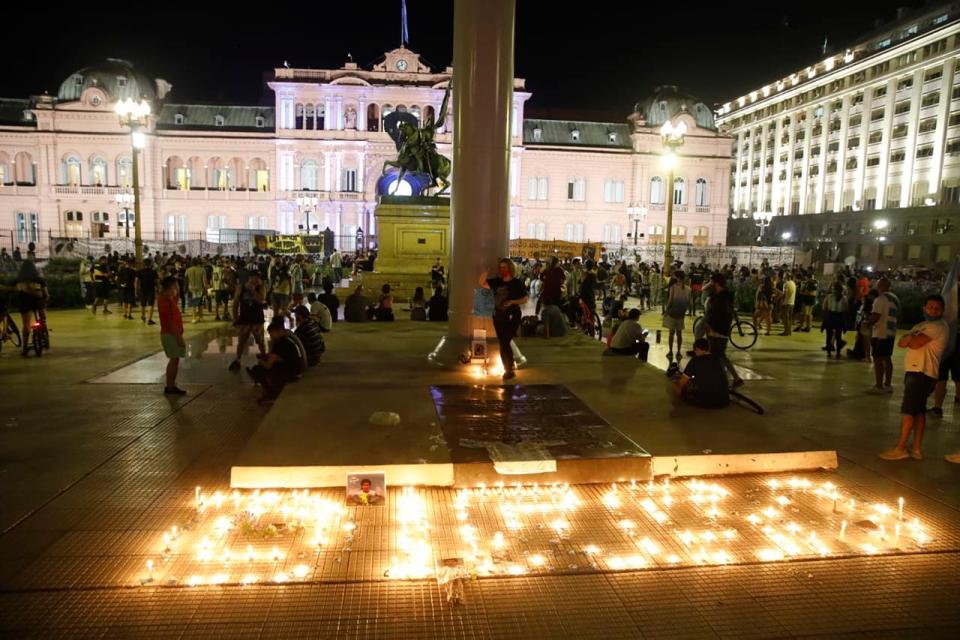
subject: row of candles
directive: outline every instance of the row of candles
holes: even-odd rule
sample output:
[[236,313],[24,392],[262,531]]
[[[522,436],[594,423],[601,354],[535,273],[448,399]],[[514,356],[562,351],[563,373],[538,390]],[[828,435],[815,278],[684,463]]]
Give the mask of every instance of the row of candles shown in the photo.
[[[921,547],[932,538],[917,519],[905,520],[902,496],[894,508],[884,503],[866,504],[844,494],[831,482],[816,484],[805,478],[773,479],[765,483],[772,502],[745,517],[729,518],[720,505],[731,493],[719,483],[694,480],[671,484],[669,478],[661,482],[612,484],[599,499],[628,539],[615,545],[619,552],[606,554],[595,544],[576,545],[569,555],[585,558],[591,567],[624,570],[683,563],[718,564],[754,560],[765,562],[801,557],[864,553],[870,555],[900,547],[904,540]],[[357,525],[343,504],[309,491],[203,492],[198,486],[193,497],[199,521],[209,521],[208,530],[193,547],[193,559],[206,566],[223,568],[209,576],[191,575],[183,581],[189,586],[302,581],[311,578],[315,569],[304,561],[286,568],[287,554],[275,546],[267,552],[249,545],[235,553],[226,543],[240,519],[256,527],[258,522],[282,520],[284,531],[303,528],[310,546],[317,553],[342,535],[346,552]],[[481,575],[522,575],[532,572],[581,568],[557,553],[512,553],[510,547],[521,548],[519,532],[545,531],[554,545],[570,542],[571,515],[583,505],[582,493],[566,484],[500,484],[457,490],[453,499],[463,560],[473,573]],[[400,488],[394,509],[395,550],[384,575],[391,579],[422,579],[434,576],[437,563],[427,501],[416,489]],[[479,528],[469,521],[473,506],[485,511],[493,501],[508,533],[494,531],[485,544]],[[787,517],[786,508],[796,512],[810,501],[794,493],[808,494],[832,507],[818,509],[823,525],[805,527]],[[183,554],[183,531],[175,526],[163,535],[161,557],[164,564]],[[748,533],[766,542],[753,550],[753,558],[739,557],[725,546]],[[631,511],[656,525],[655,534],[668,545],[641,534],[643,529],[629,516]],[[679,527],[677,519],[690,519],[707,529],[695,531]],[[144,583],[153,582],[157,561],[149,558]],[[694,510],[670,514],[678,502]],[[245,566],[248,572],[236,578],[237,569]],[[270,564],[265,574],[258,563]]]

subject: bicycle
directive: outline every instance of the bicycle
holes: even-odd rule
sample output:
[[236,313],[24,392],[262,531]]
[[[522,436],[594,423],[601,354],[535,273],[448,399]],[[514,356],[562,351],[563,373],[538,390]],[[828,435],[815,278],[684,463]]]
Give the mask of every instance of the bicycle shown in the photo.
[[[751,321],[741,319],[738,313],[735,313],[729,338],[730,343],[736,348],[740,350],[748,350],[756,343],[758,336],[756,327]],[[702,315],[696,318],[693,325],[694,333],[696,334],[701,322],[705,319]]]
[[581,299],[579,302],[580,320],[580,324],[581,328],[585,334],[602,342],[602,323],[596,311],[590,309],[586,303]]
[[25,356],[32,348],[36,353],[37,357],[42,357],[42,351],[50,349],[49,332],[47,325],[45,314],[45,310],[41,309],[36,312],[36,318],[31,328],[30,336],[31,342],[24,354]]
[[15,348],[19,348],[22,343],[21,334],[12,316],[11,317],[8,313],[6,317],[7,323],[7,331],[0,341],[0,351],[4,343],[9,341]]

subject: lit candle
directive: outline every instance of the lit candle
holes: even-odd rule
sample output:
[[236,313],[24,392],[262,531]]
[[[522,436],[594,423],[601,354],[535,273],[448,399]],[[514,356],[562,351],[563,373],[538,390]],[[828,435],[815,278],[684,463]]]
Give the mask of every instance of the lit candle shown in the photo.
[[153,571],[154,563],[152,559],[148,559],[146,562],[147,567],[150,580],[153,580]]
[[899,497],[898,502],[898,520],[903,521],[903,513],[904,499],[903,497]]
[[895,543],[898,543],[900,535],[900,525],[899,523],[895,525]]
[[847,521],[845,520],[843,521],[842,521],[839,538],[841,541],[844,540],[845,531],[847,527]]
[[198,510],[202,508],[201,493],[200,488],[198,485],[195,489],[195,506]]

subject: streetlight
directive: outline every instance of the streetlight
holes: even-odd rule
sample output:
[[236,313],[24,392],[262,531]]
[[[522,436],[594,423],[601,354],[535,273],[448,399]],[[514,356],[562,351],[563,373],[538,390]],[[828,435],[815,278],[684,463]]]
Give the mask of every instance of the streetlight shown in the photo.
[[686,132],[686,124],[681,121],[675,127],[668,119],[661,128],[662,141],[665,151],[661,159],[662,167],[668,171],[667,192],[666,228],[664,248],[664,274],[669,276],[672,271],[673,260],[672,255],[672,227],[674,184],[674,173],[677,163],[676,151],[684,142],[684,136]]
[[319,202],[319,198],[316,196],[301,196],[296,198],[297,207],[304,212],[306,230],[309,235],[310,232],[310,215],[313,209],[315,210]]
[[789,242],[789,241],[792,237],[792,232],[788,231],[784,231],[781,235],[781,239],[785,242]]
[[629,220],[634,223],[633,240],[634,245],[638,245],[638,225],[645,220],[648,211],[646,207],[640,206],[636,204],[631,204],[627,209]]
[[879,270],[882,257],[882,243],[886,241],[886,236],[882,234],[888,227],[888,221],[885,219],[877,219],[873,221],[872,226],[877,236],[877,254],[876,258],[877,266]]
[[117,204],[124,212],[123,224],[125,228],[125,232],[126,238],[129,238],[129,232],[131,224],[129,211],[131,206],[135,204],[134,200],[135,198],[134,194],[125,191],[116,195],[115,200]]
[[759,233],[757,237],[757,242],[761,244],[766,227],[770,225],[773,215],[771,212],[754,212],[753,217],[755,224],[759,229]]
[[142,265],[142,247],[139,172],[139,162],[138,157],[146,143],[146,137],[143,130],[147,126],[151,110],[150,104],[144,100],[136,102],[130,98],[116,102],[115,109],[121,126],[129,127],[131,131],[132,157],[132,171],[135,236],[134,242],[135,252],[135,264],[139,269]]

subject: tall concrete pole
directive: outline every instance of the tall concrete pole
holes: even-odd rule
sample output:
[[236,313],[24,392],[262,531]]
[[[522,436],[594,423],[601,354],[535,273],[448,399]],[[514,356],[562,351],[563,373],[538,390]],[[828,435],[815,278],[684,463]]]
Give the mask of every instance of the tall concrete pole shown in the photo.
[[486,268],[495,276],[498,259],[508,255],[509,229],[510,118],[513,110],[515,0],[456,0],[454,19],[453,135],[453,181],[451,211],[452,243],[448,332],[428,359],[435,364],[455,365],[460,355],[468,352],[474,329],[485,328],[489,340],[496,338],[491,319],[472,316],[474,293],[480,276]]

